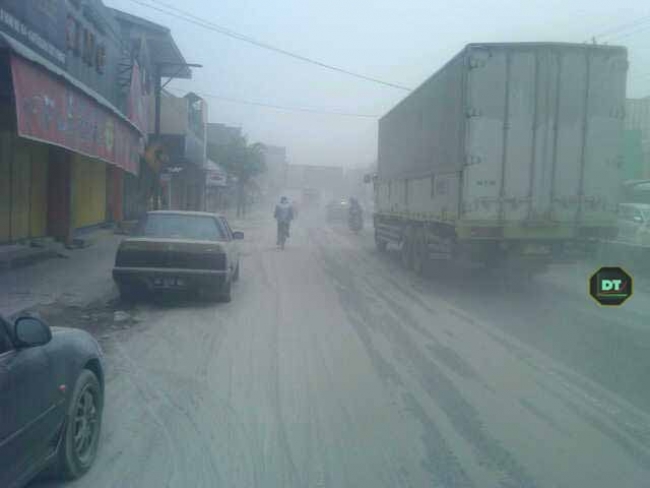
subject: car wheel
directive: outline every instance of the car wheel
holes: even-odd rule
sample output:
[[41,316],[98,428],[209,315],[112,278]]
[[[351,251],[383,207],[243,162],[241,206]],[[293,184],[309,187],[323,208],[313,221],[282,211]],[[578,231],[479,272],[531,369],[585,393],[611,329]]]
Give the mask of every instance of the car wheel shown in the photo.
[[384,240],[379,238],[377,233],[375,230],[375,242],[377,249],[381,252],[385,252],[387,249],[387,241]]
[[128,303],[133,302],[137,299],[138,293],[138,289],[132,284],[121,283],[117,285],[119,296],[121,301]]
[[75,479],[86,473],[95,460],[100,434],[103,409],[103,396],[101,386],[95,374],[88,370],[83,370],[76,381],[68,409],[66,422],[61,443],[60,443],[55,472],[58,476],[67,479]]
[[223,287],[220,291],[220,293],[219,297],[221,302],[227,303],[231,302],[232,297],[231,296],[232,281],[228,280],[223,286]]

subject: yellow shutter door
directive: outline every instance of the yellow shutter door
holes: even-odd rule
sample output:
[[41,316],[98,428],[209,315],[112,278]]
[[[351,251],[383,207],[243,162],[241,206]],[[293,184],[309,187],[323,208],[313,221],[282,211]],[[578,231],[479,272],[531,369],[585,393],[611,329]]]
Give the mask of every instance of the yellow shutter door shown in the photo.
[[33,143],[31,149],[31,193],[30,216],[29,220],[30,224],[30,237],[41,237],[46,235],[47,231],[47,194],[48,190],[47,186],[48,164],[48,147],[44,144]]
[[75,155],[73,159],[72,176],[73,180],[73,225],[75,229],[101,223],[105,221],[106,217],[106,163],[79,155]]
[[19,138],[15,138],[14,153],[12,158],[11,177],[11,239],[15,241],[29,237],[30,190],[30,159],[29,148],[26,142]]

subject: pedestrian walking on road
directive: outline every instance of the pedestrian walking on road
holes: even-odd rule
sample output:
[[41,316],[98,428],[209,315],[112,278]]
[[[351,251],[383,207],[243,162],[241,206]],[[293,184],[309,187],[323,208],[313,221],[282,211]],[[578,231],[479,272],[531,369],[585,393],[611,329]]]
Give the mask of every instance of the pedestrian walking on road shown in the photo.
[[277,222],[277,245],[283,247],[284,242],[289,236],[290,228],[290,224],[294,217],[293,209],[286,196],[283,196],[275,207],[274,216]]

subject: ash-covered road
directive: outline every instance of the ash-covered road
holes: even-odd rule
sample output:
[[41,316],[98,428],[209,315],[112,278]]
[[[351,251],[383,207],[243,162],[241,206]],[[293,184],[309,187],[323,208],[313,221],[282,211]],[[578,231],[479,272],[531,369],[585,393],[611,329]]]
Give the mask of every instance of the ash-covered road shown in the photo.
[[370,229],[355,237],[343,227],[317,226],[298,220],[285,252],[275,250],[272,222],[248,222],[241,276],[230,304],[180,303],[171,305],[139,304],[136,312],[142,321],[130,331],[116,332],[106,341],[108,376],[103,434],[95,467],[72,486],[85,487],[481,487],[644,487],[650,479],[650,416],[648,412],[648,329],[639,317],[650,317],[639,305],[605,312],[588,301],[581,276],[572,292],[571,278],[543,278],[529,290],[511,294],[468,279],[422,279],[402,270],[396,260],[373,250]]

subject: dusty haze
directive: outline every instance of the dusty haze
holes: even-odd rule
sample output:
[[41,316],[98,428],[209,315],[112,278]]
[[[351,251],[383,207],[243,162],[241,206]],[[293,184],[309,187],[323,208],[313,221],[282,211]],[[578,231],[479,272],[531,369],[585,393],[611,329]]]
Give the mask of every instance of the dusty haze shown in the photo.
[[[227,28],[284,49],[356,72],[415,88],[469,42],[524,41],[554,41],[581,42],[625,24],[632,23],[650,15],[647,3],[642,1],[525,1],[494,0],[489,6],[478,0],[451,3],[422,0],[375,0],[370,8],[366,2],[277,0],[271,2],[242,0],[185,0],[181,2],[165,0],[169,4]],[[204,68],[194,70],[193,80],[172,82],[169,86],[177,90],[192,90],[226,97],[285,106],[368,115],[382,115],[404,96],[406,92],[357,79],[295,60],[230,38],[146,7],[131,0],[107,0],[106,4],[168,26],[187,61],[204,64]],[[365,166],[376,158],[377,139],[375,119],[291,112],[229,102],[208,98],[210,121],[241,126],[251,139],[287,146],[291,163]],[[629,51],[628,97],[650,96],[650,25],[646,23],[602,38],[602,42],[626,45]],[[162,5],[142,0],[154,6]]]

